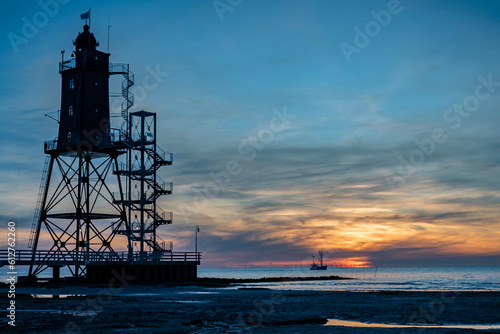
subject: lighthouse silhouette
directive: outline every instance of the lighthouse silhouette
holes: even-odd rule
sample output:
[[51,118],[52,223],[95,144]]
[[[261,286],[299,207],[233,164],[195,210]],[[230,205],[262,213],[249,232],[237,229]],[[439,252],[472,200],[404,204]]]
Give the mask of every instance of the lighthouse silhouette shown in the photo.
[[[155,281],[190,280],[195,279],[202,254],[198,252],[173,252],[173,243],[164,241],[157,233],[158,227],[172,223],[174,214],[160,208],[157,201],[161,196],[172,194],[173,183],[163,181],[157,173],[158,168],[172,164],[173,154],[164,152],[156,143],[157,126],[156,113],[143,110],[128,112],[133,105],[133,96],[130,90],[135,80],[128,64],[109,62],[109,54],[98,50],[99,44],[87,23],[72,44],[76,47],[69,59],[64,59],[64,51],[58,68],[62,78],[61,106],[55,118],[59,124],[58,137],[45,142],[44,150],[47,155],[43,171],[28,247],[32,251],[21,251],[21,263],[30,264],[28,279],[35,280],[45,271],[51,267],[53,280],[60,280],[60,269],[66,266],[72,278],[96,282],[108,282],[116,272],[125,273],[139,282]],[[109,80],[110,75],[123,75],[121,113],[115,117],[122,123],[117,129],[110,125]]]
[[108,136],[110,127],[109,96],[109,54],[97,50],[98,43],[93,33],[89,31],[89,26],[85,25],[73,43],[75,47],[73,54],[74,58],[67,62],[62,62],[60,66],[60,72],[62,76],[62,89],[60,119],[57,149],[66,151],[67,153],[80,150],[93,151],[98,151],[110,146],[110,137]]

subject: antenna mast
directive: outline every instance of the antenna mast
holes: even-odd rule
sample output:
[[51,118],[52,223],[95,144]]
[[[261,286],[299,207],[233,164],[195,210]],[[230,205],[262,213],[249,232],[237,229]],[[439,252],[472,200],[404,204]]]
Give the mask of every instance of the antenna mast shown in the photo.
[[109,23],[109,19],[108,22],[108,28],[107,43],[107,51],[109,54],[109,50],[110,34],[110,29],[111,25]]

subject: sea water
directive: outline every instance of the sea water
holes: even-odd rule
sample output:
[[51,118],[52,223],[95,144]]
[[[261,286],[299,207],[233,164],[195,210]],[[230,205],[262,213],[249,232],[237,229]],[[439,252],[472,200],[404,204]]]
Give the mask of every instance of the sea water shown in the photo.
[[288,277],[335,276],[354,278],[350,280],[303,281],[289,282],[255,283],[245,285],[279,289],[302,290],[324,290],[337,291],[341,290],[362,291],[393,290],[416,291],[442,291],[449,290],[472,291],[500,291],[500,267],[409,267],[405,268],[383,267],[376,268],[329,268],[325,271],[312,271],[307,268],[250,269],[199,269],[198,277],[237,278]]
[[[266,268],[228,269],[224,268],[216,269],[198,268],[198,277],[232,278],[296,277],[340,276],[353,279],[345,280],[305,281],[261,283],[246,283],[245,286],[270,288],[274,289],[339,291],[343,290],[360,291],[376,291],[380,290],[405,291],[444,291],[448,290],[471,291],[500,291],[500,267],[411,267],[403,268],[399,267],[357,268],[329,268],[325,271],[312,271],[307,267],[295,268]],[[8,266],[0,268],[0,281],[6,283],[8,278]],[[27,275],[27,267],[17,266],[17,276]],[[50,278],[52,274],[51,269],[47,269],[40,277]],[[61,277],[71,275],[66,268],[61,268]]]

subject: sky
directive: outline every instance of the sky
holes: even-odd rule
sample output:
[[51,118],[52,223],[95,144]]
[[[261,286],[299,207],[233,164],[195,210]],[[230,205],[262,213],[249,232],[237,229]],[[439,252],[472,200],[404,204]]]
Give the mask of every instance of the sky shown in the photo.
[[[1,53],[0,72],[0,140],[0,217],[3,222],[16,221],[18,245],[27,244],[44,161],[43,141],[57,137],[57,123],[43,115],[60,109],[60,76],[58,72],[61,50],[72,51],[72,43],[84,24],[79,15],[91,8],[91,27],[103,52],[109,49],[111,62],[128,62],[135,75],[133,111],[142,109],[158,113],[158,143],[165,151],[174,153],[174,165],[160,169],[162,179],[174,182],[174,194],[160,199],[160,207],[174,212],[174,224],[161,228],[162,239],[174,242],[174,250],[194,250],[195,226],[199,224],[198,249],[203,252],[203,267],[308,265],[313,254],[322,249],[329,264],[385,266],[441,266],[500,265],[500,139],[498,129],[500,122],[500,5],[499,1],[415,0],[368,1],[354,0],[309,1],[285,0],[101,1],[40,0],[23,2],[7,0],[0,5]],[[121,79],[111,78],[111,91],[119,91]],[[117,99],[110,99],[111,111],[117,114]]]

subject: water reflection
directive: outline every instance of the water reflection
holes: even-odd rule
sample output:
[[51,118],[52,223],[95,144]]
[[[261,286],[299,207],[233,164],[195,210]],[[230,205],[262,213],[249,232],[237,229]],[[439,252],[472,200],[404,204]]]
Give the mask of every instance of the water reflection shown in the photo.
[[31,294],[32,299],[33,298],[40,299],[56,299],[72,297],[85,297],[88,295],[82,294]]
[[474,329],[478,330],[493,329],[500,329],[500,324],[482,325],[468,325],[464,324],[450,325],[407,325],[393,324],[371,323],[367,323],[354,321],[350,321],[334,319],[329,319],[325,326],[336,326],[351,327],[355,327],[362,328],[360,327],[381,328],[413,328],[417,327],[424,328],[442,328],[465,329]]

